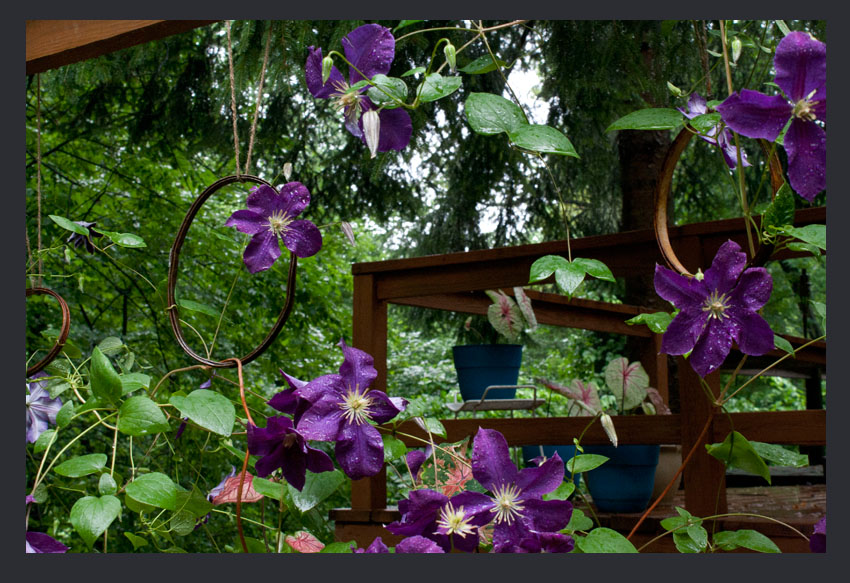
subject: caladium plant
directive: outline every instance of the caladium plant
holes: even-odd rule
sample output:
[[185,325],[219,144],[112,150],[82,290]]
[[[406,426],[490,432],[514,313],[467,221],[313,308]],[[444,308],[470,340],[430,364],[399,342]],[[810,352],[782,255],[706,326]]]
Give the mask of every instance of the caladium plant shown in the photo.
[[538,325],[531,305],[531,301],[521,287],[514,287],[514,298],[501,291],[486,290],[485,293],[495,302],[488,307],[488,320],[497,332],[511,342],[517,342],[524,332],[533,332]]

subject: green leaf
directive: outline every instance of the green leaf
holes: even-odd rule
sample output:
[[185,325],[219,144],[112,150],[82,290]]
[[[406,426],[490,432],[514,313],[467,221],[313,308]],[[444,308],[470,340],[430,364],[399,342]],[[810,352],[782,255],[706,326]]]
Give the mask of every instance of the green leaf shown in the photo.
[[568,262],[554,273],[557,287],[561,293],[571,297],[573,293],[584,280],[585,272],[584,267],[579,264]]
[[700,549],[700,552],[706,549],[708,542],[708,534],[705,528],[699,524],[694,524],[687,527],[686,532],[690,539],[695,543],[696,547]]
[[128,532],[124,532],[124,536],[130,541],[133,546],[134,551],[138,549],[148,545],[148,541],[144,538]]
[[57,427],[63,427],[69,424],[75,412],[75,407],[74,402],[70,400],[63,404],[56,416],[56,423]]
[[424,425],[423,430],[429,432],[433,435],[441,437],[446,438],[447,434],[445,429],[442,423],[438,419],[431,417],[420,418]]
[[124,345],[123,341],[119,338],[115,337],[106,337],[97,345],[103,354],[108,356],[112,356],[120,352]]
[[232,402],[217,392],[205,389],[198,389],[193,391],[187,397],[172,396],[169,401],[181,412],[182,416],[187,417],[196,424],[208,430],[221,435],[227,436],[231,434],[235,418],[235,408]]
[[425,72],[427,68],[423,67],[415,67],[400,75],[400,77],[414,76]]
[[287,484],[289,496],[293,504],[302,514],[310,510],[323,501],[337,490],[342,483],[346,481],[345,475],[339,470],[335,470],[328,472],[316,473],[307,472],[304,488],[300,492],[291,486]]
[[784,351],[790,354],[794,354],[794,349],[790,342],[784,338],[778,335],[774,334],[774,343],[775,347]]
[[184,510],[180,510],[172,514],[169,524],[171,531],[178,536],[185,536],[192,533],[194,531],[196,524],[196,517],[191,513]]
[[114,495],[117,491],[117,485],[114,479],[111,474],[104,472],[100,477],[98,485],[98,490],[99,494],[104,495]]
[[[284,483],[276,482],[261,478],[255,476],[252,481],[252,486],[257,493],[262,495],[279,501],[284,494]],[[307,474],[308,477],[313,474]]]
[[778,466],[803,467],[810,465],[808,455],[795,452],[777,444],[772,444],[754,441],[749,441],[750,444],[756,452],[765,462]]
[[761,229],[766,232],[775,231],[782,227],[792,225],[794,218],[794,214],[795,204],[793,191],[787,183],[783,183],[782,187],[777,192],[774,199],[762,215]]
[[384,448],[384,461],[389,462],[402,457],[407,453],[407,446],[400,440],[388,434],[383,434],[382,437]]
[[63,378],[55,378],[47,381],[46,388],[52,400],[56,398],[66,391],[71,388],[70,382]]
[[609,268],[602,262],[598,260],[578,257],[573,259],[573,263],[580,265],[584,268],[587,274],[595,278],[616,283],[616,280]]
[[83,539],[90,549],[96,539],[102,534],[121,513],[121,503],[119,499],[110,495],[100,497],[86,496],[77,500],[71,510],[70,515],[70,521],[77,532]]
[[516,147],[535,152],[564,155],[580,158],[569,139],[560,131],[547,125],[533,124],[524,124],[508,134],[511,141]]
[[724,531],[716,532],[713,538],[715,545],[718,545],[721,549],[729,551],[741,547],[760,552],[771,553],[780,553],[781,551],[775,543],[766,536],[758,531],[747,529],[741,529],[736,531]]
[[56,215],[48,215],[51,220],[59,226],[66,230],[88,237],[90,233],[88,229],[64,217]]
[[569,473],[581,473],[590,471],[600,466],[609,460],[609,458],[603,455],[595,454],[580,454],[575,456],[566,462],[566,468]]
[[140,389],[149,389],[151,378],[149,375],[141,373],[127,373],[119,375],[122,383],[122,394],[125,395],[133,391]]
[[574,507],[572,511],[571,517],[569,522],[565,529],[571,532],[580,531],[588,531],[593,528],[593,520],[586,516],[582,510]]
[[746,438],[737,431],[732,431],[721,444],[706,445],[707,452],[714,457],[722,462],[728,467],[733,467],[761,476],[770,484],[771,479],[768,467]]
[[403,80],[399,78],[389,77],[382,74],[376,74],[371,80],[374,85],[368,89],[367,94],[370,100],[377,106],[383,105],[385,109],[390,109],[399,107],[399,102],[405,102],[408,92],[407,86]]
[[808,253],[816,257],[821,255],[820,249],[816,246],[808,243],[798,242],[790,242],[787,244],[787,248],[792,251],[803,253]]
[[565,500],[571,496],[572,496],[576,489],[575,482],[563,481],[560,486],[559,486],[549,493],[543,495],[543,500]]
[[212,317],[218,319],[220,315],[220,313],[210,306],[196,301],[182,299],[178,299],[176,302],[179,307],[187,310],[204,314]]
[[54,467],[54,472],[65,477],[77,478],[95,473],[105,467],[108,457],[104,454],[98,453],[79,456],[72,458]]
[[125,490],[128,496],[141,503],[169,510],[175,510],[177,506],[177,488],[171,478],[164,474],[157,472],[141,475],[127,485]]
[[401,20],[400,22],[393,30],[394,35],[399,30],[412,25],[421,22],[425,22],[422,20]]
[[122,395],[122,384],[120,378],[109,360],[97,346],[92,351],[91,362],[90,379],[92,392],[96,397],[100,397],[110,402],[114,403],[119,400]]
[[178,511],[183,511],[191,513],[196,518],[201,518],[207,515],[214,506],[207,499],[204,493],[195,488],[190,491],[186,491],[178,489],[176,499],[176,507]]
[[347,542],[333,542],[326,545],[319,553],[352,553],[352,546],[357,546],[356,541],[352,540]]
[[467,120],[473,130],[477,133],[485,135],[493,135],[503,132],[509,133],[515,131],[527,123],[521,109],[514,103],[502,97],[488,93],[471,93],[464,105]]
[[510,341],[517,341],[524,328],[525,320],[519,307],[513,298],[500,291],[495,296],[494,303],[489,306],[487,314],[489,322],[498,333],[504,336]]
[[558,255],[546,255],[534,261],[530,269],[529,283],[539,282],[547,278],[553,274],[559,269],[565,268],[569,263],[567,259]]
[[826,328],[826,307],[825,303],[813,301],[809,302],[816,313],[821,319],[821,328],[825,330]]
[[698,543],[686,532],[680,531],[673,532],[673,538],[675,546],[680,553],[699,553],[703,551],[705,547],[700,547]]
[[122,247],[133,248],[141,248],[146,247],[146,244],[142,238],[134,234],[108,231],[95,227],[91,229],[106,236],[115,244]]
[[721,117],[719,113],[714,112],[700,115],[690,120],[689,123],[695,130],[702,134],[706,134],[715,128],[721,122]]
[[589,532],[587,536],[577,541],[580,548],[584,553],[636,553],[638,552],[634,546],[626,537],[614,530],[603,527],[598,527]]
[[34,445],[33,450],[34,453],[40,453],[46,450],[49,444],[52,442],[56,435],[56,430],[49,429],[42,432],[37,439]]
[[474,60],[458,70],[467,74],[483,74],[497,69],[497,67],[505,67],[509,64],[497,58],[495,64],[493,60],[489,55],[484,55]]
[[653,313],[644,313],[629,319],[624,322],[630,325],[643,324],[647,326],[653,333],[660,334],[664,333],[672,320],[674,316],[670,313],[664,312],[657,312]]
[[126,506],[131,512],[140,513],[144,512],[149,514],[154,512],[158,512],[157,508],[153,505],[145,504],[135,500],[130,496],[125,494],[124,502]]
[[674,129],[683,125],[683,117],[682,113],[675,109],[661,108],[650,108],[639,110],[622,117],[610,125],[605,131],[608,132],[618,130],[661,130]]
[[818,247],[820,250],[826,250],[826,225],[818,224],[811,224],[798,228],[789,226],[779,229],[782,233]]
[[444,77],[437,73],[430,73],[424,80],[421,86],[421,93],[419,93],[419,99],[422,103],[434,101],[445,97],[458,90],[462,85],[462,77],[456,76]]
[[134,396],[126,400],[120,407],[117,427],[120,432],[133,436],[140,436],[169,431],[169,425],[165,416],[155,402],[146,396]]

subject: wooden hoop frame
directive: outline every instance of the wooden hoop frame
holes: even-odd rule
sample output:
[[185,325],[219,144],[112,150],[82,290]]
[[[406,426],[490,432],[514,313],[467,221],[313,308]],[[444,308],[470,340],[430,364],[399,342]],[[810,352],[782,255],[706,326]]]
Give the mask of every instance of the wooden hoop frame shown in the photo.
[[[683,275],[690,276],[692,275],[680,262],[673,249],[669,239],[667,219],[667,204],[671,189],[673,173],[678,162],[684,150],[696,132],[689,126],[685,126],[671,144],[662,166],[661,174],[656,185],[655,202],[654,229],[661,253],[670,267]],[[760,145],[768,158],[771,184],[774,195],[778,192],[785,182],[781,165],[778,158],[765,140],[759,140]],[[773,245],[766,245],[762,244],[750,262],[751,266],[760,266],[764,264],[773,252]]]
[[47,288],[39,287],[26,288],[26,297],[33,295],[49,295],[55,298],[59,303],[62,313],[62,327],[56,342],[48,354],[41,360],[26,370],[26,376],[30,377],[44,369],[51,362],[52,362],[61,351],[64,346],[70,331],[70,312],[66,302],[58,293]]
[[[167,285],[167,297],[169,317],[177,342],[186,353],[195,360],[205,365],[215,368],[232,368],[238,364],[232,359],[221,361],[212,360],[199,355],[190,348],[186,342],[181,329],[178,309],[175,298],[176,281],[179,268],[179,254],[193,220],[202,206],[212,195],[223,187],[237,182],[242,183],[249,182],[268,186],[277,192],[271,184],[256,176],[242,174],[227,176],[218,180],[207,188],[193,203],[187,213],[180,227],[170,252],[170,256]],[[294,302],[297,265],[297,255],[291,253],[285,303],[274,325],[262,343],[246,355],[239,359],[242,364],[247,364],[262,354],[275,339],[288,318]]]

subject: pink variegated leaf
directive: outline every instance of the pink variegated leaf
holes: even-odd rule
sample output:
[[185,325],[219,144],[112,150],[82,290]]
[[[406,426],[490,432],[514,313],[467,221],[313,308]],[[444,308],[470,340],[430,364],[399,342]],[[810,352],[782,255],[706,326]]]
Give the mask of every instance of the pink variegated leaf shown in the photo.
[[285,538],[285,542],[293,549],[301,553],[318,553],[326,546],[314,536],[306,531],[297,531],[294,536],[288,534]]
[[622,356],[611,361],[605,369],[605,377],[606,385],[616,398],[618,412],[626,412],[640,405],[647,395],[646,389],[649,385],[649,377],[639,362],[628,363],[627,359]]
[[[240,480],[240,473],[227,478],[223,484],[221,492],[210,501],[214,505],[218,505],[226,503],[236,503]],[[262,494],[257,493],[252,484],[253,477],[250,473],[246,473],[241,498],[242,503],[256,502],[263,498]]]
[[656,414],[671,414],[671,410],[665,402],[659,392],[655,388],[649,387],[647,390],[647,394],[650,401],[654,407]]
[[530,333],[536,330],[538,323],[529,298],[522,287],[517,286],[513,288],[516,302],[525,320],[526,327]]
[[519,308],[514,300],[503,292],[499,291],[495,296],[495,303],[488,307],[488,318],[491,324],[498,333],[504,336],[510,341],[517,341],[523,329],[523,318]]

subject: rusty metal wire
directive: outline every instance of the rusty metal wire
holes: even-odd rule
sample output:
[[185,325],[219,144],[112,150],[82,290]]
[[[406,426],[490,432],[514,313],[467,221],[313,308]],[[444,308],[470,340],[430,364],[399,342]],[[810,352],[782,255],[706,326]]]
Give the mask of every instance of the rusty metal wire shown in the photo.
[[62,314],[62,326],[56,342],[48,354],[41,360],[26,370],[26,376],[29,377],[44,369],[61,351],[64,346],[70,331],[70,312],[66,302],[59,294],[54,291],[47,288],[39,287],[26,288],[26,297],[33,295],[49,295],[55,298],[58,302],[60,306]]
[[[684,127],[671,144],[661,170],[655,193],[655,204],[654,227],[657,241],[661,252],[666,261],[671,268],[686,276],[692,275],[680,262],[673,249],[669,239],[667,219],[667,204],[671,189],[673,173],[681,155],[695,133],[692,128]],[[771,151],[769,144],[763,140],[758,140],[769,161],[770,178],[774,196],[785,182],[781,165],[775,152]],[[760,266],[764,264],[773,252],[773,245],[762,244],[750,262],[750,266]]]
[[[193,220],[202,206],[212,195],[223,187],[237,182],[242,183],[249,182],[274,187],[263,179],[251,175],[227,176],[218,180],[207,188],[191,205],[178,231],[171,249],[167,283],[167,293],[168,311],[173,332],[179,345],[193,359],[205,365],[216,368],[231,368],[237,365],[236,359],[230,358],[223,361],[216,361],[199,355],[190,348],[186,342],[181,329],[179,313],[175,298],[175,291],[179,266],[179,254]],[[297,256],[291,253],[285,303],[276,322],[262,343],[246,355],[238,359],[243,364],[247,364],[262,354],[275,339],[288,318],[294,302],[297,265]]]

